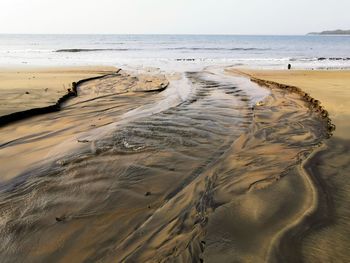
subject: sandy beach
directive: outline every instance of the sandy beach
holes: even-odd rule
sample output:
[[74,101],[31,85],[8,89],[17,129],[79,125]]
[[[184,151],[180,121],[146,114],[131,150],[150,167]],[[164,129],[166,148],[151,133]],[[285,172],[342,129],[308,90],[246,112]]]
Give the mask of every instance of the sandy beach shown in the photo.
[[0,263],[278,263],[350,263],[350,58],[349,1],[220,1],[70,0],[52,1],[30,0],[2,0],[0,11]]
[[[29,258],[31,262],[99,261],[107,262],[229,262],[233,259],[239,262],[326,262],[335,257],[341,261],[347,257],[349,211],[346,203],[350,181],[345,178],[349,170],[348,149],[348,94],[344,91],[350,80],[348,71],[262,71],[208,68],[202,71],[164,75],[158,71],[136,72],[97,67],[88,69],[74,68],[1,72],[0,90],[9,102],[0,106],[3,113],[45,105],[56,101],[72,82],[96,76],[100,78],[84,82],[78,86],[78,96],[70,98],[57,112],[39,115],[0,127],[1,187],[0,256],[7,262],[19,262]],[[278,84],[296,86],[318,100],[329,113],[329,117],[324,115],[320,107],[292,89],[282,88]],[[189,92],[182,92],[178,87],[189,85]],[[337,126],[335,131],[328,129],[331,122]],[[276,83],[264,86],[264,80]],[[259,85],[249,78],[261,80]]]
[[115,71],[116,69],[112,67],[41,67],[37,68],[33,67],[27,68],[0,68],[0,90],[1,94],[0,105],[0,116],[6,115],[11,113],[39,107],[43,107],[56,103],[58,99],[66,93],[68,88],[71,88],[71,83],[79,80],[107,74]]
[[[111,116],[100,118],[100,111],[105,112],[112,111],[116,108],[109,105],[113,103],[113,95],[117,96],[128,92],[133,93],[140,91],[150,91],[165,88],[168,81],[162,76],[155,76],[141,75],[137,77],[124,72],[119,73],[119,69],[111,67],[63,67],[56,68],[21,70],[10,70],[0,72],[4,81],[0,81],[0,91],[3,102],[0,109],[5,115],[15,112],[25,111],[34,108],[54,105],[67,91],[72,86],[72,82],[76,82],[94,77],[107,76],[101,79],[89,82],[90,86],[86,90],[84,84],[80,85],[79,95],[71,106],[71,101],[64,103],[64,111],[48,114],[42,114],[6,125],[1,130],[1,146],[7,148],[1,151],[0,155],[2,159],[2,175],[0,182],[13,177],[25,169],[45,159],[49,151],[60,142],[67,138],[91,129],[107,125],[112,122]],[[99,97],[104,98],[103,103],[93,103]],[[99,87],[100,82],[104,83]]]
[[350,183],[348,176],[350,172],[350,135],[349,131],[350,115],[350,94],[348,88],[350,85],[350,71],[314,71],[296,70],[288,71],[239,69],[234,71],[250,77],[262,80],[275,82],[286,85],[297,86],[312,96],[320,101],[322,106],[329,112],[329,116],[332,122],[336,125],[336,129],[330,139],[325,141],[320,149],[304,164],[304,168],[312,177],[312,179],[317,187],[316,205],[314,209],[314,215],[310,221],[314,223],[306,229],[299,229],[299,238],[294,238],[294,244],[288,243],[289,246],[293,245],[299,248],[302,254],[294,254],[296,259],[301,257],[307,262],[346,262],[350,255],[347,246],[350,237],[348,218],[350,218],[350,212],[349,208],[346,204],[349,199],[350,195],[349,189]]
[[239,69],[239,71],[255,78],[261,79],[298,87],[320,101],[322,105],[330,114],[332,121],[337,127],[335,134],[335,136],[344,139],[349,139],[350,121],[349,123],[350,115],[350,104],[348,88],[350,85],[350,70],[340,70],[342,71],[333,70],[327,71],[323,70],[319,71],[315,70],[293,70],[289,71],[285,70],[280,71],[278,70],[255,70]]

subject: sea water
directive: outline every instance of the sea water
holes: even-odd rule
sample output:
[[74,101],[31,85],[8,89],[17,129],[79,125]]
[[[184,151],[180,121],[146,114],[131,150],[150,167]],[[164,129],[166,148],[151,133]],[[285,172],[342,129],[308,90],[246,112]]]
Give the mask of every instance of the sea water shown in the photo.
[[181,66],[185,64],[200,65],[224,65],[262,68],[283,69],[290,63],[293,68],[308,69],[341,69],[350,68],[350,36],[316,36],[312,35],[298,36],[254,36],[232,35],[0,35],[0,66],[28,66],[91,65],[108,65],[121,66],[125,65],[166,67],[170,65]]

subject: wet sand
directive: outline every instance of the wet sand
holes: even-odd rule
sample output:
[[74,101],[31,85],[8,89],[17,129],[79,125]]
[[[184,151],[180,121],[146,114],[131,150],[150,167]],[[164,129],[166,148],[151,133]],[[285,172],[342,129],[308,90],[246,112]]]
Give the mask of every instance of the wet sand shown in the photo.
[[[320,183],[308,171],[315,166],[308,163],[325,147],[329,132],[329,121],[317,107],[313,107],[300,93],[276,87],[263,88],[246,78],[224,73],[216,68],[166,76],[153,73],[141,75],[124,71],[79,85],[79,96],[68,101],[59,112],[38,116],[0,128],[1,147],[0,222],[0,256],[4,262],[64,262],[68,261],[139,262],[261,262],[297,261],[302,258],[312,260],[319,236],[304,218],[310,218],[311,222],[322,219],[318,214],[322,206],[316,202],[322,198]],[[304,246],[291,245],[300,236]]]
[[350,132],[350,94],[349,90],[350,84],[350,71],[303,71],[299,70],[285,71],[250,70],[241,69],[237,71],[258,79],[276,82],[287,85],[296,86],[309,93],[312,97],[317,98],[328,112],[332,122],[337,126],[331,139],[325,141],[320,149],[313,154],[303,166],[317,187],[316,198],[317,203],[312,214],[305,218],[305,225],[294,229],[292,238],[286,234],[284,251],[288,251],[292,245],[297,248],[295,253],[291,258],[292,263],[302,258],[305,262],[347,262],[350,257],[348,246],[350,239],[350,210],[348,204],[350,197]]
[[350,135],[350,102],[349,97],[350,75],[350,70],[334,71],[329,71],[321,70],[323,71],[312,70],[314,71],[293,70],[289,71],[285,70],[280,71],[254,70],[239,69],[239,71],[259,79],[273,81],[281,84],[285,84],[298,87],[320,101],[322,105],[330,114],[332,120],[337,126],[336,136],[343,139],[349,139]]
[[[40,87],[36,89],[25,89],[26,77],[22,77],[16,81],[16,88],[13,92],[19,95],[11,110],[21,111],[27,109],[28,105],[38,107],[55,104],[58,98],[62,96],[60,85],[70,86],[69,81],[76,81],[97,76],[107,76],[97,80],[90,81],[88,88],[84,83],[78,87],[79,96],[65,103],[61,111],[32,117],[1,127],[0,153],[2,174],[0,178],[0,183],[16,176],[22,171],[43,161],[47,161],[48,153],[61,142],[69,138],[76,144],[79,139],[75,137],[86,131],[110,124],[119,115],[114,113],[124,105],[123,94],[130,93],[129,97],[135,97],[135,103],[127,105],[127,109],[136,108],[138,98],[146,95],[136,93],[140,91],[149,91],[163,89],[168,83],[164,76],[149,76],[144,74],[137,77],[113,68],[72,68],[62,68],[57,70],[51,69],[27,72],[22,72],[26,76],[30,74],[38,77],[30,82],[30,87]],[[38,96],[33,98],[22,97],[23,90],[29,90]],[[54,92],[47,98],[42,87],[50,87]],[[13,95],[9,95],[6,89],[3,94],[7,101],[11,101]],[[9,103],[1,105],[4,113]],[[15,78],[12,74],[9,79]],[[52,78],[57,79],[52,82]]]

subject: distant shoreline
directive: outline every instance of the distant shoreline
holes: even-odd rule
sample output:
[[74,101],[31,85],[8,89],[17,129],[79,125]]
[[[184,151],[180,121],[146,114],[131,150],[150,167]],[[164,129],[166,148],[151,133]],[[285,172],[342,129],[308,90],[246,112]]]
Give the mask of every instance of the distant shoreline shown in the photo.
[[306,35],[350,35],[350,30],[328,30],[330,31],[314,32],[309,33]]

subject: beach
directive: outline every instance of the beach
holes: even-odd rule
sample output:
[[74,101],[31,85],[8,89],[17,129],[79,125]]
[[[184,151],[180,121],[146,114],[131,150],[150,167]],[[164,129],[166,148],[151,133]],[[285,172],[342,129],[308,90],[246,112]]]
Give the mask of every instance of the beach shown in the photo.
[[341,36],[183,35],[54,35],[0,35],[0,262],[281,262],[347,262],[349,257],[347,249],[350,212],[347,203],[349,196],[349,119],[350,37]]
[[237,71],[249,77],[272,82],[299,87],[313,97],[318,99],[328,112],[332,122],[336,125],[336,129],[330,139],[326,140],[322,146],[304,165],[304,169],[309,173],[317,188],[316,203],[311,220],[314,223],[306,229],[299,229],[297,233],[302,237],[302,242],[300,242],[300,237],[294,239],[294,245],[299,247],[301,254],[295,254],[296,257],[302,258],[307,262],[345,262],[349,255],[347,247],[349,232],[348,220],[350,213],[346,203],[349,198],[349,183],[348,175],[350,171],[350,154],[349,122],[350,118],[349,106],[350,96],[348,89],[350,82],[350,71],[305,71],[301,70],[283,71],[255,70],[239,69]]
[[335,136],[344,139],[349,139],[349,135],[350,123],[349,125],[350,114],[349,110],[350,106],[349,96],[347,88],[350,84],[350,71],[346,70],[331,70],[327,71],[323,70],[293,70],[289,71],[285,70],[260,70],[238,69],[242,73],[255,78],[298,87],[320,101],[322,105],[329,113],[333,122],[337,127]]
[[[99,111],[108,111],[110,106],[106,98],[100,106],[89,101],[100,97],[105,98],[109,95],[119,95],[127,92],[148,91],[160,89],[168,82],[163,78],[144,75],[140,75],[139,78],[123,72],[119,73],[120,69],[111,67],[62,67],[57,68],[18,70],[11,69],[0,73],[4,80],[0,90],[4,102],[1,106],[1,110],[4,114],[0,119],[2,128],[1,143],[3,148],[7,146],[8,152],[1,152],[3,175],[0,182],[13,177],[30,166],[45,159],[49,151],[61,141],[69,137],[87,130],[111,123],[111,118],[99,118]],[[55,106],[58,100],[67,93],[67,89],[72,89],[72,82],[80,82],[85,79],[90,80],[91,84],[106,79],[106,87],[92,87],[81,92],[79,98],[77,97],[74,104],[70,106],[70,101],[63,102],[68,112],[63,119],[61,110],[47,111],[47,107]],[[2,117],[18,112],[29,112],[25,118],[16,121],[16,118],[9,118],[10,122]],[[29,110],[33,108],[45,109],[40,114],[33,114]],[[114,79],[112,84],[108,84],[108,78]],[[78,115],[70,114],[69,111],[74,112],[78,111]],[[80,107],[83,103],[91,105],[80,108]],[[112,91],[108,85],[113,85]],[[85,85],[81,82],[80,86]]]
[[[233,258],[240,262],[297,262],[301,259],[306,262],[325,261],[335,257],[341,260],[347,258],[347,197],[348,145],[346,136],[347,102],[345,88],[349,80],[348,71],[260,71],[218,66],[190,72],[162,72],[157,69],[129,70],[106,67],[12,70],[1,85],[5,96],[12,96],[5,87],[11,84],[15,89],[19,103],[14,103],[12,109],[27,110],[32,105],[44,107],[57,101],[71,82],[81,83],[77,86],[77,94],[61,104],[58,111],[40,114],[7,124],[0,128],[1,148],[1,256],[7,262],[23,261],[24,257],[30,261],[72,261],[159,262],[173,261],[188,262],[226,262]],[[338,92],[329,91],[331,85],[343,94],[340,100]],[[53,91],[48,96],[45,91],[47,87]],[[329,242],[337,244],[335,250]],[[12,77],[20,73],[20,78]]]
[[0,76],[1,80],[0,85],[1,94],[0,107],[0,114],[1,116],[16,112],[35,108],[48,106],[56,103],[60,97],[67,93],[67,89],[71,88],[72,82],[91,77],[103,75],[112,72],[116,68],[104,66],[106,67],[30,67],[29,69],[24,67],[12,68],[0,68]]
[[70,0],[52,1],[30,0],[2,0],[0,11],[0,263],[234,263],[350,263],[350,38],[349,21],[350,1],[154,1]]

